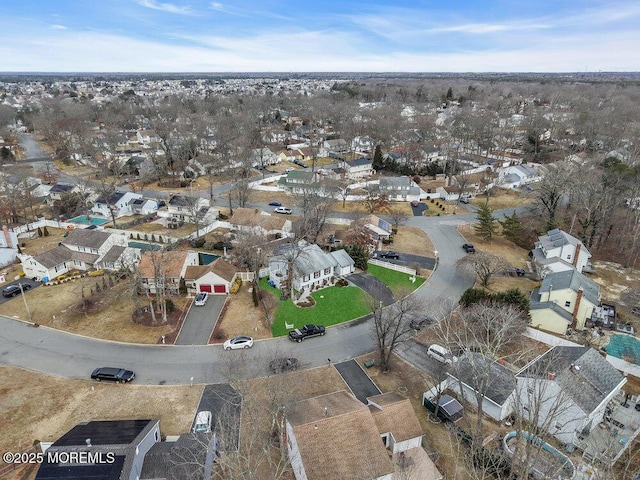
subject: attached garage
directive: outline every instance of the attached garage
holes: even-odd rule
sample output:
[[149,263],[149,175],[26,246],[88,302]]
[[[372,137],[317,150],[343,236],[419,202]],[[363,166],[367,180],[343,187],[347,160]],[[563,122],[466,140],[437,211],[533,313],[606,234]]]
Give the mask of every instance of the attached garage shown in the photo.
[[212,286],[209,284],[200,284],[199,287],[199,291],[201,292],[212,293]]
[[201,292],[220,295],[225,295],[229,293],[237,275],[237,269],[231,264],[219,258],[208,265],[187,266],[184,278],[190,294],[195,294]]
[[219,294],[223,294],[227,293],[227,289],[226,285],[222,284],[218,284],[220,285],[214,285],[214,293]]

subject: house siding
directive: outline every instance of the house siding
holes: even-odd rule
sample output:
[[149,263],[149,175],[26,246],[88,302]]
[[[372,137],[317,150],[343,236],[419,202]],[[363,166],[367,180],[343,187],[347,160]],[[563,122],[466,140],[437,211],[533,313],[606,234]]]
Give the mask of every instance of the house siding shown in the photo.
[[302,460],[300,452],[293,429],[290,423],[286,422],[287,445],[289,460],[296,480],[308,480],[307,477]]
[[154,444],[160,441],[161,437],[159,425],[157,421],[154,426],[140,442],[136,447],[136,454],[133,458],[133,462],[131,470],[129,474],[129,480],[138,480],[141,475],[145,456]]
[[421,447],[422,443],[422,436],[417,437],[413,438],[403,441],[399,442],[394,441],[393,450],[392,450],[394,454],[402,452],[415,448]]

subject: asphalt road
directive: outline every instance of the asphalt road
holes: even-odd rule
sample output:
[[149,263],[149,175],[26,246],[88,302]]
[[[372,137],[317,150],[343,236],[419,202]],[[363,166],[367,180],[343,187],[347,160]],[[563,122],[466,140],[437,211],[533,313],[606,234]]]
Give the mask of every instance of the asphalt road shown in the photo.
[[[2,289],[14,284],[22,283],[31,285],[31,289],[24,291],[25,296],[28,304],[29,300],[29,295],[31,291],[41,285],[41,282],[31,280],[30,278],[23,278],[16,281],[9,282],[2,285]],[[13,297],[8,297],[0,296],[0,304],[10,301],[21,302],[21,307],[16,308],[24,308],[22,299],[20,298],[20,294]]]

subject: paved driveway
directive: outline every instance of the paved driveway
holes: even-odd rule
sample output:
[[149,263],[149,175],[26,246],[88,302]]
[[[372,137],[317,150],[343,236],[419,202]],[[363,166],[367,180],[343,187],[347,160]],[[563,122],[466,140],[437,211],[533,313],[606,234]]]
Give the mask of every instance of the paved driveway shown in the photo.
[[367,403],[367,397],[377,395],[381,393],[380,389],[375,384],[355,360],[349,360],[334,365],[356,398],[366,405]]
[[428,346],[413,339],[412,339],[399,344],[393,352],[406,361],[431,377],[435,383],[442,378],[447,369],[446,365],[438,361],[427,355]]
[[194,423],[197,412],[207,410],[212,412],[212,431],[217,433],[221,438],[221,449],[224,451],[237,451],[239,443],[241,411],[242,407],[242,397],[231,385],[226,384],[205,385],[199,405],[194,416]]
[[[25,297],[28,305],[31,307],[29,304],[29,295],[32,290],[37,287],[41,285],[41,282],[32,280],[26,277],[16,281],[12,281],[1,285],[2,290],[10,285],[21,283],[31,285],[32,289],[24,291]],[[13,297],[5,297],[0,294],[0,304],[5,302],[14,300],[17,302],[22,302],[20,293]]]
[[206,305],[202,306],[198,306],[192,305],[184,321],[181,329],[175,343],[177,345],[207,345],[217,322],[227,297],[226,295],[209,295]]
[[360,273],[358,274],[352,274],[347,277],[349,281],[363,290],[373,298],[382,301],[385,306],[390,305],[395,302],[391,290],[383,283],[378,279],[372,275],[367,273]]

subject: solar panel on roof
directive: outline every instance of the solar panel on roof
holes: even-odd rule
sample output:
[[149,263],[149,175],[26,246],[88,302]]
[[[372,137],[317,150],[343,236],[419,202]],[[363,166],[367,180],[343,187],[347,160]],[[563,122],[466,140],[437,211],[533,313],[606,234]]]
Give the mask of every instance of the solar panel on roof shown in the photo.
[[149,424],[150,420],[118,420],[114,421],[94,421],[83,424],[78,424],[53,444],[53,446],[82,446],[86,445],[86,439],[90,439],[92,445],[126,445],[131,444],[140,433]]
[[124,464],[125,456],[117,455],[114,462],[110,464],[78,465],[44,463],[40,466],[37,474],[34,480],[57,480],[61,479],[72,480],[119,480]]

